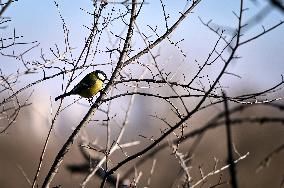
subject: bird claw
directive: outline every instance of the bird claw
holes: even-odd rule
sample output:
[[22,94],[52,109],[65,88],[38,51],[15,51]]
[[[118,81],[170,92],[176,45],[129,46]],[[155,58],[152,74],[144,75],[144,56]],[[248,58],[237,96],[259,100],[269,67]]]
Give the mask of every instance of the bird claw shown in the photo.
[[93,97],[87,99],[90,105],[92,106],[93,102]]
[[104,90],[100,90],[100,94],[102,95],[102,94],[106,95],[106,92]]

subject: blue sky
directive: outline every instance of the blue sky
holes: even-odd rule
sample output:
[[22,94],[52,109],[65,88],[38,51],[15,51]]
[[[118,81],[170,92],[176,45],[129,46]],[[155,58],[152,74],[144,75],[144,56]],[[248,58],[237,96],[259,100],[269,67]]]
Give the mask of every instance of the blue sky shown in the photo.
[[[24,41],[36,41],[40,42],[40,48],[29,53],[30,59],[39,58],[41,48],[46,54],[50,53],[49,48],[54,47],[54,44],[62,45],[64,41],[63,36],[62,23],[56,7],[53,1],[37,1],[28,0],[15,2],[4,15],[9,16],[13,19],[9,24],[8,30],[0,31],[4,37],[10,34],[16,27],[16,33],[24,36]],[[284,41],[284,27],[282,26],[262,37],[258,40],[247,45],[241,48],[239,52],[243,59],[231,67],[232,71],[239,74],[243,77],[250,79],[240,80],[233,78],[233,82],[240,83],[245,82],[249,84],[268,86],[274,81],[280,79],[280,74],[283,74],[284,66],[283,60],[284,56],[282,52]],[[237,22],[231,10],[238,11],[239,5],[239,1],[223,0],[221,4],[220,1],[205,0],[200,3],[193,13],[176,31],[172,37],[175,41],[186,39],[180,45],[189,58],[195,59],[202,59],[207,54],[214,43],[216,36],[200,23],[198,16],[205,21],[213,20],[212,22],[222,26],[231,27],[235,26]],[[77,1],[63,0],[58,2],[61,13],[70,31],[70,36],[72,47],[81,49],[88,31],[83,25],[89,26],[93,18],[79,8],[91,11],[92,7],[91,1]],[[165,30],[165,24],[163,20],[163,14],[159,0],[151,1],[143,7],[140,18],[136,21],[143,32],[148,33],[152,32],[146,25],[158,26],[158,33],[162,34]],[[170,15],[169,24],[170,26],[184,9],[185,1],[177,4],[177,1],[164,1],[166,12]],[[284,19],[284,15],[277,11],[273,11],[261,23],[267,28],[275,24]],[[245,19],[249,19],[258,10],[266,4],[261,0],[258,6],[254,5],[251,1],[245,1],[245,6],[250,9],[244,14]],[[251,36],[262,31],[261,25],[258,25],[246,33],[246,36]],[[15,71],[14,67],[19,66],[9,60],[10,63],[2,69],[12,72]],[[98,61],[104,61],[103,56]],[[0,57],[6,62],[6,58]]]

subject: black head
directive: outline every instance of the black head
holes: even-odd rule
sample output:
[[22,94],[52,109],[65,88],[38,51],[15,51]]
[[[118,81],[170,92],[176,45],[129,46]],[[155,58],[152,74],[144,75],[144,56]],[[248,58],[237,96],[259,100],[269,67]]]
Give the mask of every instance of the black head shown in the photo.
[[96,70],[95,73],[98,79],[103,80],[101,81],[105,81],[107,78],[106,74],[102,71],[100,70]]

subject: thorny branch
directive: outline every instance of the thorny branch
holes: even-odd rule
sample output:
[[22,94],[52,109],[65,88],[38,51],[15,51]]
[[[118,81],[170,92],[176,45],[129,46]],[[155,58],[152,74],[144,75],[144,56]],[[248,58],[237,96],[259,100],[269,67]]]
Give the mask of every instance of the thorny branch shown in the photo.
[[136,11],[136,5],[135,0],[133,0],[132,4],[131,15],[130,21],[127,34],[122,52],[121,53],[118,62],[114,71],[109,81],[101,95],[99,96],[95,102],[91,107],[80,123],[73,132],[61,149],[57,155],[48,174],[45,179],[44,184],[43,182],[43,187],[48,187],[50,183],[55,175],[57,170],[58,170],[59,166],[62,162],[64,157],[69,150],[74,141],[78,136],[80,130],[88,123],[91,118],[93,114],[100,105],[101,104],[103,99],[106,97],[106,93],[110,90],[113,84],[115,78],[117,77],[123,66],[123,61],[128,51],[129,50],[131,37],[133,33],[133,25],[137,15],[135,15]]
[[[214,82],[209,89],[202,98],[192,111],[191,111],[183,118],[176,124],[173,126],[163,134],[151,144],[142,150],[133,155],[128,157],[124,160],[120,162],[114,167],[107,172],[105,177],[101,185],[102,188],[107,177],[108,176],[112,174],[119,168],[130,161],[146,153],[152,149],[158,144],[162,141],[170,134],[176,129],[179,127],[193,115],[201,106],[205,100],[211,92],[215,87],[220,79],[224,73],[229,64],[234,57],[235,53],[238,48],[239,42],[240,33],[241,25],[241,14],[239,20],[239,25],[238,30],[236,36],[236,44],[232,51],[231,55],[230,56],[217,77]],[[242,13],[242,9],[240,12]]]
[[[235,96],[223,96],[217,93],[217,89],[223,90],[220,81],[224,74],[230,74],[227,70],[230,63],[239,58],[236,54],[240,47],[257,39],[282,25],[282,21],[268,28],[263,28],[262,32],[244,40],[245,25],[242,20],[244,9],[242,0],[239,13],[235,15],[238,21],[238,25],[233,35],[228,39],[223,30],[212,28],[210,22],[206,23],[199,19],[210,30],[217,34],[218,38],[208,56],[201,66],[197,59],[198,67],[197,73],[187,82],[185,75],[183,80],[174,81],[175,76],[172,72],[168,73],[157,63],[160,54],[156,55],[151,51],[164,41],[167,40],[181,51],[174,43],[170,37],[176,29],[202,0],[195,0],[177,19],[171,27],[164,0],[160,0],[162,8],[166,30],[160,37],[157,33],[156,29],[149,26],[156,36],[154,42],[150,42],[147,36],[137,26],[136,20],[145,2],[132,1],[131,3],[127,1],[117,2],[100,1],[94,3],[94,13],[89,13],[93,18],[92,28],[86,27],[90,32],[78,57],[75,58],[69,36],[69,31],[59,9],[59,5],[55,3],[63,25],[65,50],[62,54],[56,44],[54,49],[50,49],[55,58],[50,60],[46,58],[44,53],[41,54],[42,62],[30,62],[25,59],[25,54],[38,47],[39,43],[35,42],[29,43],[15,42],[23,37],[17,36],[15,30],[13,37],[0,40],[1,45],[0,52],[2,56],[13,58],[20,60],[26,69],[8,76],[0,74],[1,93],[7,93],[0,103],[3,107],[0,113],[1,116],[14,109],[11,116],[5,116],[9,121],[8,126],[2,129],[0,133],[5,132],[16,119],[21,108],[29,105],[28,98],[22,105],[17,96],[24,91],[42,82],[59,77],[65,78],[66,73],[70,73],[66,85],[62,84],[62,91],[66,93],[72,82],[88,68],[96,68],[103,65],[109,65],[114,66],[109,81],[98,98],[94,102],[82,120],[77,126],[58,153],[41,187],[48,187],[56,174],[65,156],[83,128],[87,125],[99,107],[104,103],[115,101],[123,97],[130,96],[132,105],[134,96],[139,95],[149,98],[154,98],[166,102],[178,117],[178,121],[172,124],[157,115],[152,116],[167,124],[167,128],[161,131],[161,135],[157,139],[152,138],[153,142],[141,150],[132,155],[128,156],[110,169],[108,157],[117,149],[121,149],[120,141],[129,117],[130,107],[127,111],[119,136],[111,147],[107,144],[105,156],[90,172],[82,182],[81,187],[85,187],[95,173],[105,162],[107,167],[103,173],[101,187],[103,187],[108,178],[113,178],[113,174],[121,167],[144,154],[144,158],[137,163],[138,166],[164,148],[169,146],[163,140],[173,133],[176,138],[172,142],[176,146],[195,136],[200,136],[200,140],[205,132],[213,128],[226,124],[228,128],[246,123],[284,123],[283,117],[254,117],[232,118],[232,114],[247,108],[249,103],[253,106],[260,105],[270,105],[280,109],[280,107],[270,102],[282,100],[283,96],[277,98],[258,100],[259,98],[282,89],[284,83],[283,76],[281,81],[272,87],[263,91]],[[117,35],[112,31],[108,32],[117,38],[118,46],[106,51],[112,59],[113,54],[118,54],[117,64],[113,59],[110,63],[96,64],[86,62],[93,60],[100,49],[101,35],[114,20],[121,20],[126,26],[127,32],[124,37],[123,33]],[[192,131],[185,133],[183,127],[192,116],[204,109],[223,102],[225,103],[232,102],[242,104],[230,110],[226,108],[205,125]],[[40,157],[38,167],[31,187],[35,187],[41,168],[49,139],[59,114],[64,110],[62,100],[55,113]],[[19,89],[14,88],[20,76],[31,74],[42,71],[43,77],[30,83]],[[193,187],[203,182],[208,177],[229,168],[233,179],[237,175],[233,173],[234,164],[248,155],[247,154],[234,161],[232,156],[229,156],[229,165],[213,171],[194,184]],[[125,69],[134,64],[145,68],[151,72],[153,78],[136,78],[132,72],[128,73]],[[122,5],[128,10],[124,13],[120,12],[118,17],[113,18],[105,16],[103,11],[111,4]],[[135,26],[146,46],[131,56]],[[12,54],[7,54],[1,50],[7,49],[20,44],[33,44],[28,49],[18,55]],[[186,174],[186,183],[188,187],[192,183],[188,167],[182,153],[176,152],[175,154]],[[222,68],[215,79],[208,78],[208,74],[204,76],[207,67],[223,62]],[[146,65],[140,63],[139,58],[146,54],[150,54],[154,63]],[[283,150],[283,144],[278,148],[269,154],[259,166],[264,167],[271,156]],[[190,109],[184,101],[193,98],[199,99],[198,103]],[[128,88],[124,91],[108,96],[110,90],[119,88],[121,86]],[[12,1],[8,0],[2,7],[0,11],[0,18]],[[157,90],[161,88],[170,88],[173,94],[162,94]],[[270,0],[279,10],[283,10],[283,4],[279,1]],[[183,106],[184,113],[172,100],[179,99]],[[200,79],[207,77],[209,88],[204,85]],[[181,136],[173,132],[179,128],[183,129]],[[55,74],[48,75],[47,70],[58,70]],[[132,169],[125,173],[122,179],[127,178],[132,171]],[[64,68],[53,64],[58,61],[64,64]],[[228,146],[233,145],[228,133]],[[232,148],[228,147],[228,155],[232,154]],[[228,56],[224,55],[229,47],[230,51]],[[120,182],[119,178],[115,180],[118,187]],[[138,174],[135,183],[142,177]],[[225,47],[219,48],[221,44],[225,43]],[[152,92],[143,90],[152,88]],[[206,100],[210,100],[210,104],[205,104]],[[195,86],[196,81],[201,88]],[[151,66],[157,69],[154,72]],[[7,22],[1,21],[0,25]],[[99,27],[101,20],[103,24]],[[183,93],[178,91],[183,89]],[[236,183],[232,184],[237,187]],[[141,5],[139,10],[138,5]]]

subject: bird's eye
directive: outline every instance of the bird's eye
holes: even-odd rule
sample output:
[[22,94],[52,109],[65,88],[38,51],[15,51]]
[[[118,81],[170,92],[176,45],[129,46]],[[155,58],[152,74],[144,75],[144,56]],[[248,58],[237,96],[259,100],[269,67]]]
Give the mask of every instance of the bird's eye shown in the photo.
[[103,74],[99,73],[97,75],[100,80],[105,80],[105,76]]

